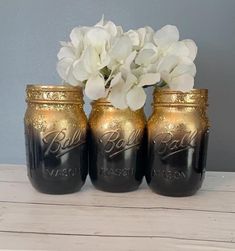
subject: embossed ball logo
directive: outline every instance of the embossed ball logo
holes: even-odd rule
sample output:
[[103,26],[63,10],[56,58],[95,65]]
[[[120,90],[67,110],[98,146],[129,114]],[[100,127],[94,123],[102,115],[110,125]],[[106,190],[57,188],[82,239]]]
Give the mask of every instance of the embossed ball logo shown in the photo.
[[154,137],[153,142],[157,147],[157,152],[161,157],[162,160],[164,160],[171,156],[184,151],[191,148],[195,148],[196,144],[196,139],[199,135],[199,131],[195,130],[196,131],[180,132],[166,132],[158,134]]
[[110,158],[112,158],[129,149],[139,146],[141,143],[141,134],[142,136],[141,130],[133,130],[128,137],[124,137],[121,132],[121,131],[117,129],[118,130],[113,130],[105,132],[99,139],[99,141],[103,146],[104,153]]
[[68,132],[67,128],[64,128],[60,130],[55,130],[47,132],[43,137],[42,140],[46,147],[46,149],[44,153],[45,155],[46,156],[50,154],[54,154],[56,157],[60,157],[75,148],[85,143],[85,136],[80,129],[76,129],[72,134],[68,135],[67,130]]

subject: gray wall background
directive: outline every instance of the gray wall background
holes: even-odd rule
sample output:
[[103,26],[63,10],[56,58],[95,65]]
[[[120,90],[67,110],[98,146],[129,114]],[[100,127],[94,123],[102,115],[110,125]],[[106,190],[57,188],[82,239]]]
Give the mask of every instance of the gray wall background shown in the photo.
[[[235,155],[234,115],[235,99],[235,0],[106,0],[0,0],[0,163],[25,163],[23,120],[25,108],[25,84],[30,83],[59,83],[60,81],[55,68],[57,60],[56,55],[59,49],[59,41],[68,39],[69,33],[74,26],[95,24],[104,13],[106,18],[111,20],[127,29],[150,25],[156,30],[166,24],[176,24],[180,30],[181,38],[191,38],[195,40],[199,48],[199,52],[196,61],[197,68],[196,87],[209,88],[209,115],[212,127],[210,137],[208,159],[208,170],[235,171],[234,159]],[[146,112],[149,116],[151,110],[151,89],[148,89],[149,99],[146,106]],[[89,104],[88,99],[84,109],[89,113]]]

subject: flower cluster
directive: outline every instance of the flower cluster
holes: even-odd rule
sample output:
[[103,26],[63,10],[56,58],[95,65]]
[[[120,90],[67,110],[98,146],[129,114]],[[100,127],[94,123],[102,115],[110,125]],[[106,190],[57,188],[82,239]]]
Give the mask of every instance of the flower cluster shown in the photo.
[[188,39],[180,41],[178,28],[171,25],[167,25],[155,32],[151,27],[146,27],[124,32],[121,26],[116,26],[112,21],[105,21],[103,17],[97,24],[91,27],[77,27],[72,30],[69,42],[61,42],[61,48],[58,54],[58,58],[57,71],[64,82],[75,86],[79,85],[85,88],[85,93],[90,99],[95,100],[105,97],[117,108],[124,109],[128,107],[133,110],[137,110],[144,106],[146,99],[146,94],[143,88],[152,85],[156,85],[160,87],[168,87],[174,90],[186,92],[193,88],[196,69],[194,62],[197,52],[197,47],[193,40]]

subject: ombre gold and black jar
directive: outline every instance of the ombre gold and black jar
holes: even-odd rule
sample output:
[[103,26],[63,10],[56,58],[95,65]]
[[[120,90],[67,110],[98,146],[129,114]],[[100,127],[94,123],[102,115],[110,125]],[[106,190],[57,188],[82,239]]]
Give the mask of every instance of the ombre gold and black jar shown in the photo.
[[146,174],[147,183],[153,191],[163,195],[172,196],[188,196],[194,194],[201,186],[204,178],[206,163],[208,136],[209,130],[207,114],[206,115],[208,92],[206,89],[194,89],[187,93],[180,92],[167,89],[156,89],[154,93],[153,112],[147,124],[148,144],[148,166]]
[[83,108],[83,96],[82,89],[78,87],[60,86],[28,85],[26,90],[27,96],[26,101],[28,105],[24,119],[25,125],[26,152],[27,160],[28,176],[33,186],[40,192],[54,194],[62,194],[71,193],[79,190],[85,182],[88,170],[88,155],[86,139],[87,139],[87,120]]
[[101,99],[92,103],[92,109],[89,120],[90,128],[89,151],[89,172],[93,185],[98,189],[110,192],[126,192],[136,190],[139,186],[143,178],[144,172],[146,154],[145,129],[146,120],[143,109],[132,111],[129,109],[122,110],[115,108],[105,99]]

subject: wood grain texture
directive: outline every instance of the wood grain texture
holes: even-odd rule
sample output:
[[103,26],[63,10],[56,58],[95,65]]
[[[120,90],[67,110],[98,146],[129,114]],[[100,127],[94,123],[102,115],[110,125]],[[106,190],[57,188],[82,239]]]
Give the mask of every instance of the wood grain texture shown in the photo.
[[194,251],[235,251],[235,243],[203,241],[197,241],[184,239],[164,238],[158,237],[154,238],[146,237],[142,238],[124,237],[111,237],[89,236],[54,235],[49,234],[34,234],[28,233],[24,234],[20,233],[0,233],[0,245],[2,249],[19,250],[54,250],[63,251],[67,250],[90,251],[96,250],[97,251],[154,251]]
[[64,250],[68,248],[67,242],[70,250],[117,250],[177,250],[188,251],[235,250],[235,173],[226,173],[208,172],[202,189],[194,196],[182,198],[175,198],[160,196],[150,191],[144,181],[139,190],[131,193],[116,194],[101,192],[94,189],[88,180],[82,191],[74,194],[56,196],[43,194],[34,190],[27,179],[25,166],[0,165],[0,249],[57,250]]
[[195,240],[205,240],[220,241],[235,242],[235,219],[234,214],[228,213],[218,213],[195,211],[168,209],[156,209],[118,208],[92,207],[81,207],[50,205],[14,204],[15,203],[0,203],[0,214],[1,220],[0,231],[36,232],[41,233],[85,235],[110,236],[153,237],[158,236],[165,237],[180,238],[184,237]]
[[235,196],[232,196],[231,192],[221,191],[214,191],[202,190],[192,197],[178,198],[161,196],[154,193],[145,186],[138,190],[133,192],[121,194],[114,194],[102,192],[95,190],[89,182],[79,193],[57,196],[42,194],[33,189],[29,182],[25,183],[8,183],[0,182],[0,191],[5,191],[0,193],[0,202],[11,202],[20,203],[39,204],[60,205],[83,206],[89,206],[117,208],[125,208],[162,209],[167,208],[200,211],[223,212],[231,212],[235,213]]

